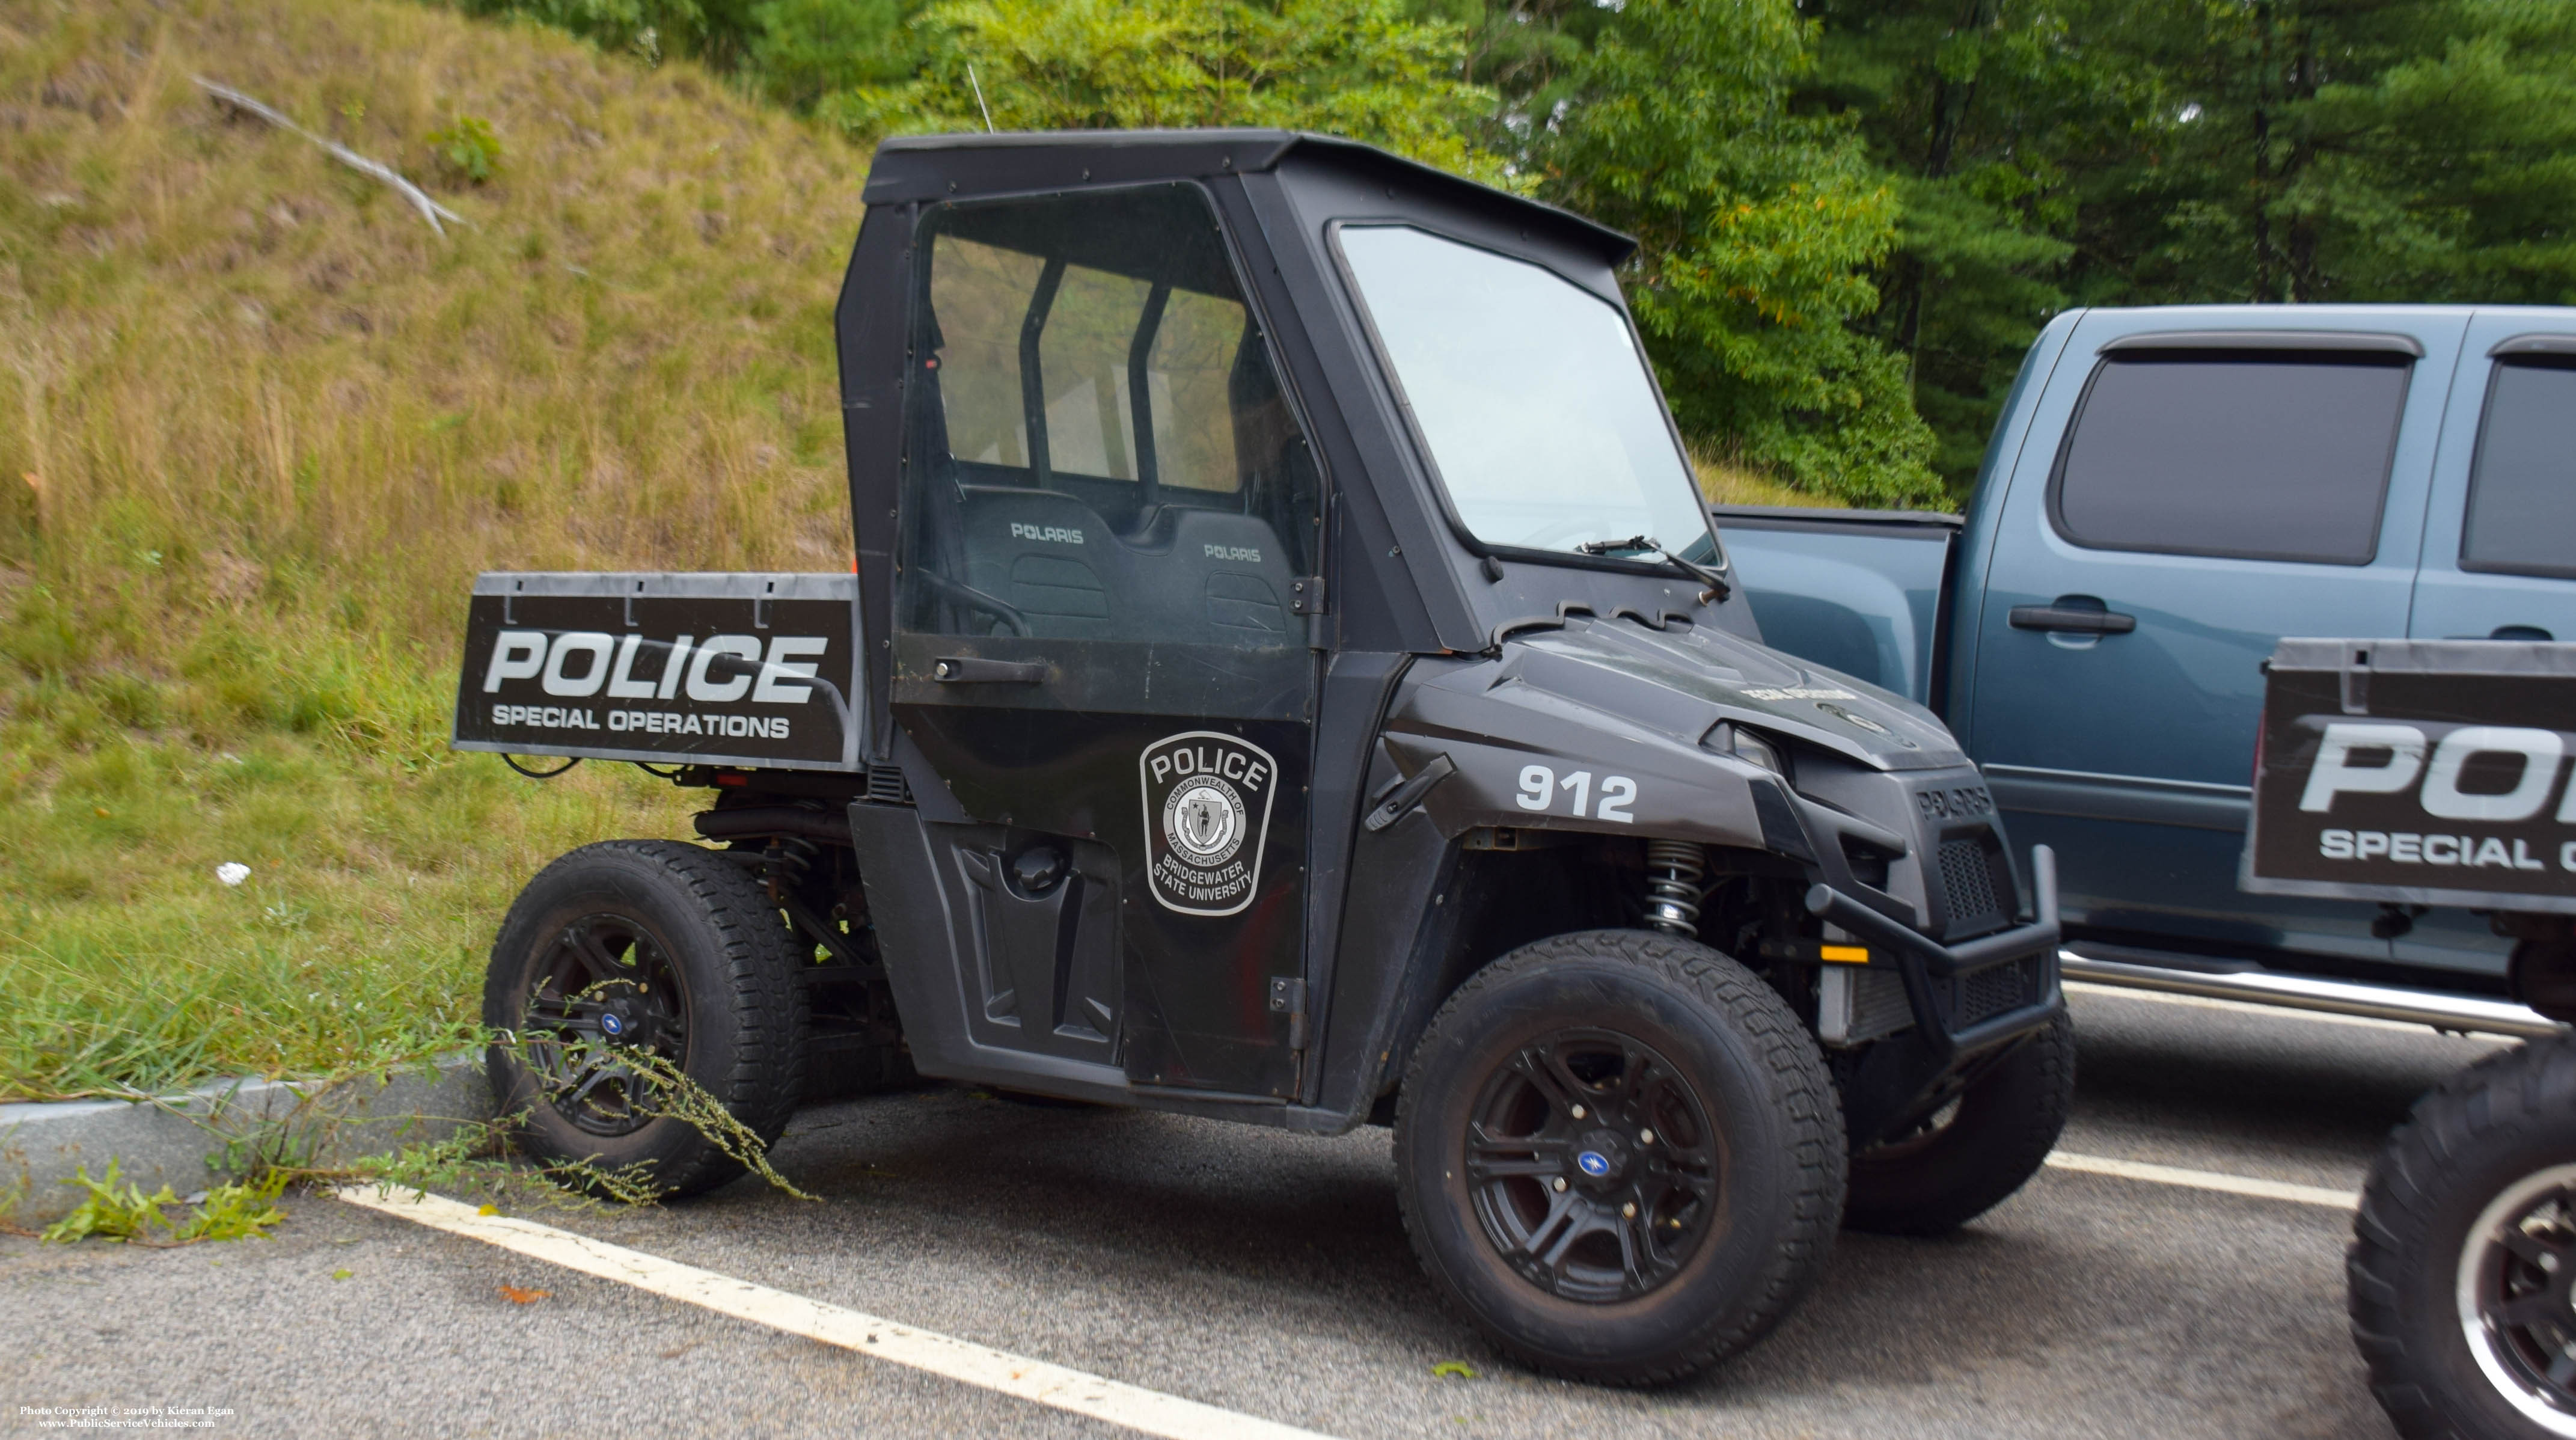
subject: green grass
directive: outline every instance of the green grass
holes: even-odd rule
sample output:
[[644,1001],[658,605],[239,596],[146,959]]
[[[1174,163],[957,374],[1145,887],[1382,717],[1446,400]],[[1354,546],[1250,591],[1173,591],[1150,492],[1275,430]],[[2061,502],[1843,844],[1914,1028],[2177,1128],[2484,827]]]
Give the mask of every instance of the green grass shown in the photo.
[[[304,635],[268,636],[209,625],[183,660],[184,673],[149,684],[19,684],[0,734],[0,925],[0,1097],[45,1098],[164,1089],[224,1074],[312,1074],[393,1063],[464,1042],[479,1022],[480,975],[490,936],[518,884],[557,852],[612,834],[684,833],[681,801],[668,785],[626,767],[585,767],[542,787],[507,772],[495,758],[445,752],[445,694],[420,658],[355,643],[335,655]],[[248,866],[249,878],[227,887],[215,873],[226,862]]]
[[[629,767],[587,766],[544,786],[445,748],[455,640],[471,575],[482,568],[846,569],[850,556],[828,317],[860,207],[862,152],[747,103],[689,65],[646,70],[542,29],[498,27],[385,0],[0,0],[0,640],[0,1100],[153,1090],[234,1074],[315,1075],[454,1046],[477,1023],[484,951],[515,889],[552,855],[594,838],[686,832],[682,797]],[[389,192],[294,138],[211,106],[189,76],[235,86],[429,185],[469,221],[441,241]],[[486,121],[502,155],[488,184],[436,163],[429,136]],[[237,889],[215,878],[226,861],[251,868]]]

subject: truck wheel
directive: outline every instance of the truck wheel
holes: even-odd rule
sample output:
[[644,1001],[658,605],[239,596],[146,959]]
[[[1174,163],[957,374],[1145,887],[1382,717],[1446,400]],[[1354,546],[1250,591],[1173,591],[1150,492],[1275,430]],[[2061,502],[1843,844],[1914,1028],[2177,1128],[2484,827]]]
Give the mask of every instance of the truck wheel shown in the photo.
[[2075,1049],[2071,1019],[2061,1012],[2048,1027],[2026,1038],[1974,1079],[1959,1096],[1916,1132],[1869,1148],[1852,1157],[1845,1227],[1892,1235],[1931,1236],[1948,1233],[2004,1201],[2036,1174],[2064,1128],[2074,1095]]
[[2576,1036],[2561,1035],[2494,1056],[2461,1072],[2419,1101],[2377,1160],[2365,1190],[2347,1263],[2351,1322],[2376,1395],[2400,1433],[2412,1440],[2504,1440],[2508,1437],[2576,1436],[2576,1201]]
[[737,1177],[744,1167],[688,1122],[668,1114],[663,1089],[634,1063],[638,1054],[659,1057],[708,1092],[766,1145],[782,1133],[803,1088],[807,1002],[792,942],[780,914],[741,867],[718,852],[670,841],[614,841],[583,846],[548,865],[522,891],[502,925],[487,974],[483,1021],[518,1042],[492,1045],[486,1057],[490,1083],[504,1115],[517,1115],[517,1137],[526,1153],[549,1162],[586,1160],[611,1171],[642,1164],[664,1195],[699,1193]]
[[1417,1255],[1440,1288],[1500,1347],[1537,1370],[1598,1383],[1649,1384],[1680,1380],[1757,1341],[1797,1304],[1819,1275],[1834,1236],[1846,1182],[1842,1117],[1815,1041],[1771,988],[1714,949],[1643,931],[1593,931],[1536,941],[1485,968],[1448,999],[1417,1047],[1399,1096],[1395,1141],[1401,1209]]

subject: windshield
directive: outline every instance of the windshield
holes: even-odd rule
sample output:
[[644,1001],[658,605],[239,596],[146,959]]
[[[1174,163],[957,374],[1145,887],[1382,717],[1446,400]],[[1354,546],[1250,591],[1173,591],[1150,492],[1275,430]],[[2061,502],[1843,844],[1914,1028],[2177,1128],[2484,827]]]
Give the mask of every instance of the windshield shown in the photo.
[[1453,507],[1476,539],[1494,546],[1634,555],[1643,547],[1615,543],[1644,536],[1696,560],[1714,559],[1715,547],[1695,481],[1671,433],[1630,330],[1619,309],[1542,267],[1403,226],[1349,226],[1338,237],[1371,320]]

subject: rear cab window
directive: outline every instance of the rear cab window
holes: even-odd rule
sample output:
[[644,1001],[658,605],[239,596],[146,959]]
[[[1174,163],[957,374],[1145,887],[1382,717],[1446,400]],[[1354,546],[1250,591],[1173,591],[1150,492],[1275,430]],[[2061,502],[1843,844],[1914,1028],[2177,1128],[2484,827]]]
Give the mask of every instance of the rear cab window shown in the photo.
[[2050,518],[2062,537],[2085,548],[2359,566],[2374,560],[2412,365],[2410,355],[2394,352],[2210,348],[2144,348],[2106,353],[2089,381],[2059,453],[2049,492]]
[[2451,384],[2435,477],[2425,515],[2423,548],[2407,633],[2429,639],[2576,640],[2576,517],[2576,311],[2541,307],[2498,307],[2473,316]]
[[2562,350],[2498,354],[2490,377],[2471,466],[2459,561],[2462,570],[2556,578],[2576,578],[2576,344]]

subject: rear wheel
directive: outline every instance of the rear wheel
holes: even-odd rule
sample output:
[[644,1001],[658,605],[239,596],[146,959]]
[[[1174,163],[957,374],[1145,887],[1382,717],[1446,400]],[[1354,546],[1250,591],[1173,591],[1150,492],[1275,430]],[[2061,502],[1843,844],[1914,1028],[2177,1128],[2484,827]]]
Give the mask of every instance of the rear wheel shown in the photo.
[[2532,1042],[2468,1068],[2422,1099],[2382,1153],[2366,1186],[2347,1263],[2353,1333],[2382,1406],[2407,1440],[2507,1440],[2511,1437],[2576,1437],[2576,1046],[2576,1035]]
[[1474,1323],[1512,1355],[1540,1370],[1601,1383],[1648,1384],[1682,1379],[1757,1341],[1797,1304],[1822,1270],[1841,1207],[1845,1166],[1840,1113],[1816,1044],[1775,992],[1733,961],[1700,944],[1634,930],[1563,935],[1519,949],[1473,977],[1444,1006],[1417,1048],[1399,1099],[1396,1130],[1399,1193],[1408,1231],[1427,1271]]
[[1888,1234],[1927,1236],[1949,1233],[2010,1197],[2037,1172],[2056,1143],[2071,1110],[2075,1080],[2075,1046],[2071,1019],[2062,1012],[2044,1029],[2024,1039],[1980,1073],[1957,1096],[1913,1132],[1866,1149],[1852,1158],[1844,1224],[1851,1229]]
[[697,1127],[674,1115],[663,1073],[683,1073],[767,1145],[783,1131],[803,1087],[806,998],[794,947],[778,911],[737,863],[714,851],[674,841],[619,841],[584,846],[551,863],[524,888],[502,925],[487,973],[484,1023],[514,1040],[491,1047],[486,1068],[502,1114],[514,1116],[523,1150],[545,1161],[589,1161],[607,1170],[645,1166],[656,1189],[675,1195],[703,1191],[741,1175],[743,1166]]

